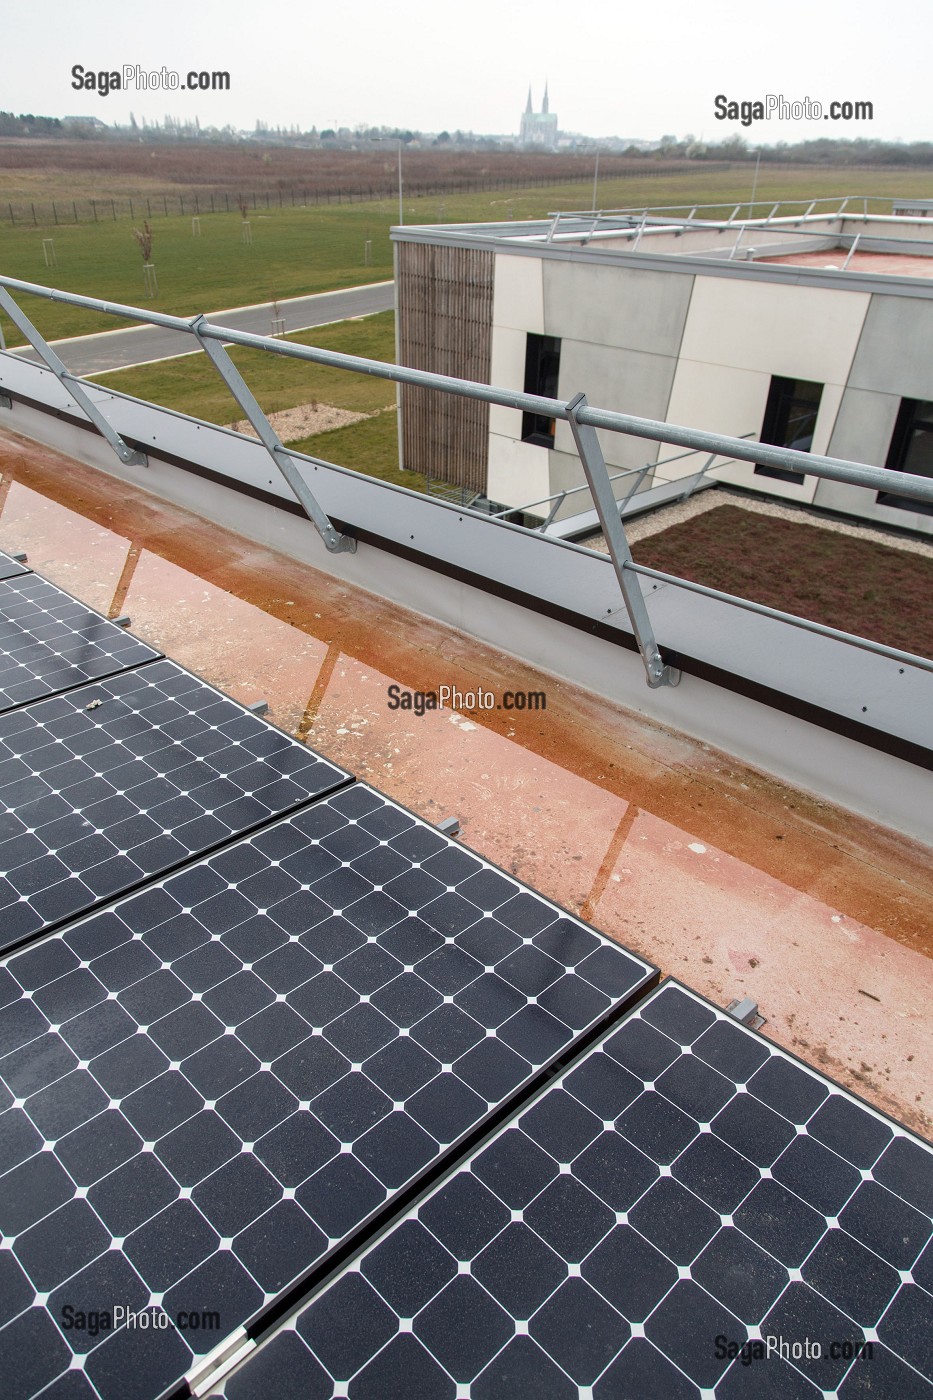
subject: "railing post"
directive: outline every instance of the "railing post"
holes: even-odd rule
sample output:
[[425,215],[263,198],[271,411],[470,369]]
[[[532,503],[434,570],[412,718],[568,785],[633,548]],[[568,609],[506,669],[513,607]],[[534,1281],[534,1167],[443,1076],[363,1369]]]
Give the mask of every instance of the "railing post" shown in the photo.
[[97,406],[88,396],[79,379],[69,373],[66,367],[11,296],[5,287],[0,286],[0,305],[31,345],[43,363],[59,380],[125,465],[148,466],[147,456],[130,447],[116,431]]
[[535,528],[538,532],[544,534],[553,522],[559,509],[568,495],[566,489],[556,497],[552,505],[548,515],[541,525]]
[[691,498],[704,476],[711,468],[718,454],[711,454],[699,473],[695,473],[690,484],[679,499],[683,502]]
[[842,267],[842,272],[846,271],[852,258],[856,251],[862,234],[858,233],[854,238]]
[[190,323],[192,331],[261,440],[268,453],[320,535],[328,551],[334,553],[356,551],[356,539],[337,531],[321,507],[295,464],[271,426],[261,407],[220,341],[204,336],[204,327],[208,324],[202,313]]
[[680,672],[664,662],[654,635],[640,583],[636,575],[625,569],[633,560],[610,482],[604,457],[594,428],[579,421],[579,411],[587,406],[586,395],[581,393],[575,396],[566,406],[567,416],[621,589],[625,605],[645,668],[648,686],[652,688],[679,684]]

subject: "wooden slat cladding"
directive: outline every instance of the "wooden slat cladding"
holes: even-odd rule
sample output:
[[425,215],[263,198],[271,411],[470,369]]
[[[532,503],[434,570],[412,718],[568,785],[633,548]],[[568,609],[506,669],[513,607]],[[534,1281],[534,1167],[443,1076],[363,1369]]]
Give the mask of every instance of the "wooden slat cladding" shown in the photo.
[[[400,242],[397,247],[397,300],[399,320],[399,360],[402,365],[489,383],[491,362],[494,256],[492,251]],[[487,473],[489,404],[404,385],[401,390],[403,462],[406,467],[477,492],[485,491]]]

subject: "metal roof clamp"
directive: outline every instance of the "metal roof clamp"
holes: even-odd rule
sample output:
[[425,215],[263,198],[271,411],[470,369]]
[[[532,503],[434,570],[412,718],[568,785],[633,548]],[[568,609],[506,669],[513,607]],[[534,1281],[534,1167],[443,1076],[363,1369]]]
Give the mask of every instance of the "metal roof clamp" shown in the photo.
[[190,321],[192,331],[257,434],[276,466],[321,537],[328,551],[332,553],[355,553],[357,545],[354,538],[338,531],[320,505],[293,459],[281,442],[252,392],[235,365],[216,332],[213,336],[208,333],[213,329],[203,314]]
[[647,683],[650,688],[679,684],[682,672],[664,662],[652,628],[640,582],[631,569],[633,560],[595,428],[580,421],[579,415],[587,406],[586,396],[580,392],[566,404],[566,414],[617,576],[632,629],[645,666]]

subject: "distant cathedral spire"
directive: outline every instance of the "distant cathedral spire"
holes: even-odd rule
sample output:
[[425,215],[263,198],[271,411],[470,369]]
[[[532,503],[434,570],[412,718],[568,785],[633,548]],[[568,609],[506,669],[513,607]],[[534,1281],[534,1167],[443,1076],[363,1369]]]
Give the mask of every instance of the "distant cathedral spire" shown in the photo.
[[546,81],[544,89],[542,108],[540,112],[534,111],[531,84],[529,88],[526,106],[521,118],[519,139],[522,147],[549,150],[557,150],[559,142],[558,121],[557,115],[550,112],[548,85]]

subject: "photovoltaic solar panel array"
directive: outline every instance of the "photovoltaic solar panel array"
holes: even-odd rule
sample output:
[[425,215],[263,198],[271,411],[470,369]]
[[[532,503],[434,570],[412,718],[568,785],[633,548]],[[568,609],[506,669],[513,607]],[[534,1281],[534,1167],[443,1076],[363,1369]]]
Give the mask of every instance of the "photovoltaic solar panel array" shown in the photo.
[[697,1400],[701,1397],[929,1397],[933,1392],[933,1155],[929,1148],[687,990],[668,982],[583,1055],[393,1227],[354,1259],[224,1384],[226,1400],[429,1397],[447,1400],[524,1396]]
[[344,782],[350,777],[170,661],[160,660],[0,716],[0,868],[0,923],[3,947],[110,898]]
[[[652,999],[658,971],[12,561],[0,605],[0,970],[0,1368],[4,1394],[22,1400],[147,1400],[198,1393],[241,1397],[642,1396],[932,1394],[932,1155],[921,1143],[689,993],[668,985]],[[833,1363],[779,1357],[742,1364],[750,1343],[780,1327],[792,1343],[806,1329],[850,1349]],[[245,1360],[223,1381],[211,1358],[244,1348]],[[865,1338],[875,1347],[872,1361],[850,1355]]]
[[156,658],[159,653],[36,574],[30,573],[0,581],[0,712],[142,664]]

